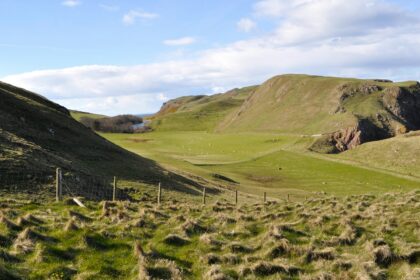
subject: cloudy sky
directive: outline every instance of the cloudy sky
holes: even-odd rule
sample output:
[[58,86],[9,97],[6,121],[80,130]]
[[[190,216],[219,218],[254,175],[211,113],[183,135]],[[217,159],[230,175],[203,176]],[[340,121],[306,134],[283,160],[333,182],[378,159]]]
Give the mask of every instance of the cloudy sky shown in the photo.
[[0,80],[37,92],[69,108],[111,115],[126,113],[149,113],[157,111],[165,100],[184,95],[217,93],[233,88],[260,83],[274,75],[288,73],[300,73],[368,78],[387,78],[395,80],[420,80],[420,3],[416,0],[216,0],[209,1],[183,0],[45,0],[36,1],[0,0]]

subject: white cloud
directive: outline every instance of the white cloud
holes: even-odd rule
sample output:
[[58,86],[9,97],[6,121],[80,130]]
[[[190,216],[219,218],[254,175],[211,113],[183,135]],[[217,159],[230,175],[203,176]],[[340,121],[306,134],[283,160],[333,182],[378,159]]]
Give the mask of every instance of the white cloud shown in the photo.
[[112,97],[97,97],[78,99],[80,98],[68,99],[56,99],[55,101],[68,108],[73,109],[90,112],[96,112],[111,116],[124,113],[128,114],[151,113],[155,113],[163,101],[159,100],[159,96],[155,94],[141,94],[137,95],[127,95]]
[[125,14],[122,19],[123,23],[127,25],[132,25],[136,22],[136,18],[137,19],[149,20],[157,18],[160,15],[153,13],[149,13],[137,10],[131,10]]
[[[308,3],[320,1],[318,0],[261,0],[256,3],[254,7],[256,15],[263,16],[276,17],[283,16],[288,13],[293,9],[300,6]],[[322,1],[326,2],[323,0]]]
[[168,101],[169,99],[165,94],[161,93],[157,95],[157,100],[164,102]]
[[237,22],[237,26],[239,30],[245,32],[249,32],[255,29],[257,25],[254,21],[248,18],[243,18]]
[[214,94],[218,93],[222,93],[228,91],[228,89],[224,87],[215,86],[211,88],[211,92]]
[[419,18],[403,10],[397,6],[383,1],[375,0],[368,2],[363,0],[261,0],[254,6],[256,14],[280,18],[282,19],[277,29],[276,39],[286,44],[299,44],[338,37],[350,37],[367,35],[371,36],[373,32],[385,32],[391,29],[406,27],[419,24]]
[[[163,99],[184,95],[209,93],[221,89],[227,89],[259,83],[274,75],[286,73],[303,73],[324,75],[417,80],[420,79],[420,20],[418,16],[382,1],[371,1],[369,6],[364,0],[314,0],[299,3],[292,8],[289,14],[283,14],[276,30],[269,34],[252,39],[235,42],[220,48],[214,48],[157,63],[132,66],[92,65],[61,69],[38,71],[3,77],[4,81],[35,91],[72,108],[107,114],[123,113],[150,112],[158,110]],[[109,98],[116,98],[113,103]]]
[[77,0],[65,0],[67,1],[63,1],[61,4],[67,7],[75,7],[81,4],[81,1]]
[[192,37],[181,37],[183,38],[172,39],[166,40],[163,42],[165,45],[172,46],[181,46],[190,45],[196,42],[196,39]]

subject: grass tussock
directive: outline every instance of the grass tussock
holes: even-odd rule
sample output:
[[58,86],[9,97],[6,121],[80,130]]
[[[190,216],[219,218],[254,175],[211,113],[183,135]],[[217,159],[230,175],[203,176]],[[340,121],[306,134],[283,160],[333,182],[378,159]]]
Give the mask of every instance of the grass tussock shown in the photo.
[[[210,205],[205,207],[193,205],[179,198],[176,207],[164,204],[155,209],[155,195],[135,203],[85,202],[88,208],[82,209],[71,205],[59,204],[41,205],[17,200],[2,211],[0,227],[0,263],[8,271],[25,279],[50,279],[52,275],[61,275],[60,271],[68,272],[70,279],[303,279],[403,279],[416,279],[416,270],[419,265],[419,245],[418,224],[416,220],[418,209],[413,206],[419,199],[420,193],[400,194],[396,195],[335,197],[325,195],[298,202],[281,202],[266,204],[244,204],[232,210],[227,202],[221,201],[214,205],[225,209],[215,213]],[[388,232],[381,231],[384,223],[393,229]]]
[[169,245],[178,246],[183,246],[189,244],[190,242],[189,240],[182,237],[178,235],[174,234],[169,234],[164,238],[163,242]]

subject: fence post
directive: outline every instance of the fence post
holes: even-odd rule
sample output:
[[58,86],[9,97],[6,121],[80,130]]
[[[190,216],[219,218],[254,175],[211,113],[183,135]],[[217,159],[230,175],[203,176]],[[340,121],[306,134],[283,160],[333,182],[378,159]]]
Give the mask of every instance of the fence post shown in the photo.
[[203,203],[205,206],[206,202],[206,189],[204,186],[203,191]]
[[264,192],[264,203],[266,203],[267,199],[266,192]]
[[235,190],[235,205],[239,204],[238,203],[238,190]]
[[158,189],[158,193],[157,202],[159,206],[161,202],[161,184],[159,181]]
[[114,176],[113,187],[113,192],[112,201],[116,201],[116,196],[117,182],[117,178],[118,177]]
[[61,168],[57,168],[56,171],[56,200],[57,202],[61,201],[62,197],[62,173]]
[[287,201],[290,202],[290,194],[287,194]]

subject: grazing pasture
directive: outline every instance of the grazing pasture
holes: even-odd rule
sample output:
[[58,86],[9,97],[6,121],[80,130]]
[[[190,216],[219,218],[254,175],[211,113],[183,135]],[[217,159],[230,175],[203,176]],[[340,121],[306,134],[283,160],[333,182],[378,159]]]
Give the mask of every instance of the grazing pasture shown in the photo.
[[[322,155],[306,151],[313,141],[314,137],[286,134],[250,133],[222,134],[202,132],[173,132],[156,132],[140,135],[102,134],[109,140],[131,151],[147,157],[168,168],[193,174],[222,185],[245,192],[260,195],[265,191],[270,196],[280,198],[288,194],[300,199],[310,195],[313,191],[321,191],[337,195],[344,195],[373,193],[377,194],[392,191],[407,191],[419,188],[420,182],[414,177],[406,176],[393,170],[377,169],[359,162],[350,161],[344,155]],[[227,181],[218,179],[214,174],[221,175],[239,183],[235,184]],[[377,150],[376,155],[381,152]]]

